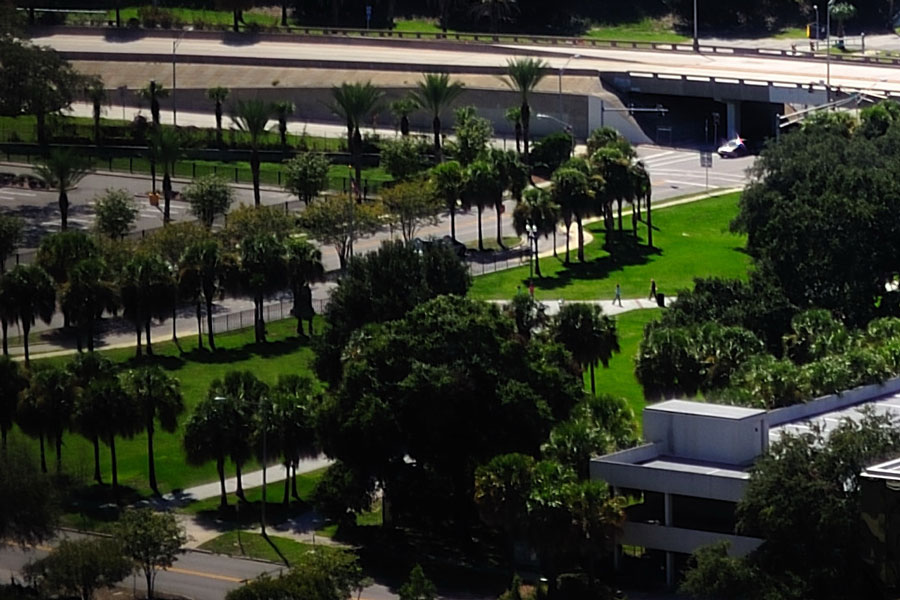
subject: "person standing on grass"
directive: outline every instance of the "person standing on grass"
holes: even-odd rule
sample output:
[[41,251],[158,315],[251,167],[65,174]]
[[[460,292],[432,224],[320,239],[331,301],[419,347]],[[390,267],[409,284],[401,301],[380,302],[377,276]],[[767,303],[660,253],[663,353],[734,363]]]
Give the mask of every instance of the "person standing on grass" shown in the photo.
[[618,301],[618,304],[621,308],[622,304],[621,295],[621,288],[619,283],[617,283],[615,289],[615,297],[614,295],[613,305],[615,305]]
[[657,285],[655,281],[655,279],[651,279],[650,292],[648,298],[649,300],[653,300],[656,298],[657,294]]

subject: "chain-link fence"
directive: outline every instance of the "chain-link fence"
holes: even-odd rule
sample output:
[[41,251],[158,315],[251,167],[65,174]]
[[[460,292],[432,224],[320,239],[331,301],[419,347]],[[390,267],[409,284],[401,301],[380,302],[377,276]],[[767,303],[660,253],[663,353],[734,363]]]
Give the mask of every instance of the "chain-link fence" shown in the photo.
[[[212,323],[214,334],[223,333],[253,327],[255,308],[232,312],[213,316]],[[292,313],[293,299],[282,299],[277,302],[263,305],[263,318],[267,322],[282,320],[295,317]],[[315,314],[323,314],[326,303],[325,299],[313,299],[312,303]],[[204,318],[201,325],[201,329],[204,334],[208,334],[208,321]]]

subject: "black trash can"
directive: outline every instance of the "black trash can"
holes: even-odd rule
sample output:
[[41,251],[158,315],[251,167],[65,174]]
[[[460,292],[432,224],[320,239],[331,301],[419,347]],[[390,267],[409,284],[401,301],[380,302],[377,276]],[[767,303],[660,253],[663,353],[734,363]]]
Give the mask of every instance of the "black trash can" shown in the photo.
[[665,307],[665,294],[663,293],[657,293],[656,298],[658,307]]

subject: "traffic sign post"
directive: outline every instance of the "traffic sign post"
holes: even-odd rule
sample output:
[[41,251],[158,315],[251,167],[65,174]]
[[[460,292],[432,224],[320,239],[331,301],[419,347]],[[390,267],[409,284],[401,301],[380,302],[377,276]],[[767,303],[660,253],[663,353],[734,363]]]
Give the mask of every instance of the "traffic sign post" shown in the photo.
[[706,190],[708,191],[709,184],[708,183],[709,169],[712,168],[713,157],[712,156],[712,152],[704,151],[700,151],[700,165],[705,171],[705,180]]

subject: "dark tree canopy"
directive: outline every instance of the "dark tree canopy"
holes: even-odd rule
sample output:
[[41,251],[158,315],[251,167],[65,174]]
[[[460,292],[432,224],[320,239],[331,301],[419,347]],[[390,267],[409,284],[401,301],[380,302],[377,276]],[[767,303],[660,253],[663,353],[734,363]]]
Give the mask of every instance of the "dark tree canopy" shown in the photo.
[[50,478],[42,474],[35,458],[23,448],[16,446],[10,446],[5,454],[0,455],[0,541],[8,541],[24,545],[38,543],[53,536],[59,512],[54,485]]

